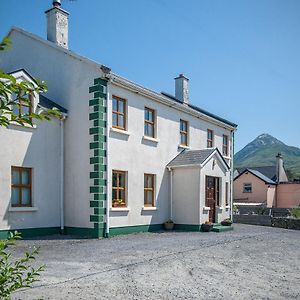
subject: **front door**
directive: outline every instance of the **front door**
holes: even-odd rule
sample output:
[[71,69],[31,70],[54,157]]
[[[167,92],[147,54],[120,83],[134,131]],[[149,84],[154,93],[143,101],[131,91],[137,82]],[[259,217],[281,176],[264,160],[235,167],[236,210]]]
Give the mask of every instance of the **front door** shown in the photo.
[[209,214],[209,221],[215,224],[216,201],[217,202],[216,198],[217,194],[217,189],[216,185],[218,180],[217,179],[219,178],[208,176],[206,176],[206,206],[210,207]]

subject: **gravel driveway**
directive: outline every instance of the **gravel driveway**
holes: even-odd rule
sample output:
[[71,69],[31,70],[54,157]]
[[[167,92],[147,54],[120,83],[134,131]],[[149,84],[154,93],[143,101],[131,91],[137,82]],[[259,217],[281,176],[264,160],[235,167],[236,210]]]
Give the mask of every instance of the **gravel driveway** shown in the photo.
[[36,262],[47,264],[47,269],[42,274],[41,281],[35,284],[33,288],[28,289],[15,293],[13,299],[150,299],[300,299],[300,231],[295,231],[277,228],[235,224],[234,231],[221,233],[175,232],[170,232],[135,234],[114,237],[109,239],[93,240],[53,237],[46,239],[19,241],[16,250],[18,254],[35,245],[40,246],[40,254]]

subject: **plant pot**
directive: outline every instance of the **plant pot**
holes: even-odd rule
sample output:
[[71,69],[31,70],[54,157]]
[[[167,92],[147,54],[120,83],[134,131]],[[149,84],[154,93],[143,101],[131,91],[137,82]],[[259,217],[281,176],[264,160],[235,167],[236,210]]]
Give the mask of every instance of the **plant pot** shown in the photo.
[[222,220],[221,225],[226,226],[230,226],[233,224],[230,222],[223,221]]
[[201,226],[201,230],[204,232],[210,232],[212,230],[213,226],[213,224],[202,224]]
[[173,230],[174,227],[174,223],[168,222],[164,223],[164,226],[165,230]]

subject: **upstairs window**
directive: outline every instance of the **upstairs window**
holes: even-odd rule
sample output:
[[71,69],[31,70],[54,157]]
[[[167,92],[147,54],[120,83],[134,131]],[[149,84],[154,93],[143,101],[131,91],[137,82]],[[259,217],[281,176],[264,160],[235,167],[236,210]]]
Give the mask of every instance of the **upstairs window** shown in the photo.
[[13,166],[11,169],[11,206],[14,207],[31,207],[32,205],[32,175],[31,168],[15,167]]
[[19,117],[23,116],[24,115],[28,115],[32,113],[32,96],[28,94],[24,94],[26,95],[18,95],[14,101],[15,103],[15,105],[13,105],[13,113]]
[[223,135],[223,154],[224,156],[228,156],[229,154],[229,146],[228,139],[228,135]]
[[147,207],[153,207],[155,206],[154,202],[154,198],[155,190],[154,191],[155,185],[154,183],[155,179],[155,175],[153,174],[144,174],[144,206]]
[[153,138],[155,138],[155,111],[152,109],[145,107],[145,113],[144,130],[144,135]]
[[212,130],[208,129],[207,130],[207,148],[212,148],[214,146],[213,143],[214,135]]
[[121,171],[113,170],[112,175],[112,206],[115,207],[126,207],[126,173],[125,171]]
[[126,100],[115,96],[113,96],[112,103],[112,127],[115,128],[123,130],[126,130]]
[[184,146],[188,146],[188,122],[183,120],[180,120],[180,145]]
[[244,183],[243,186],[243,193],[252,193],[252,183]]

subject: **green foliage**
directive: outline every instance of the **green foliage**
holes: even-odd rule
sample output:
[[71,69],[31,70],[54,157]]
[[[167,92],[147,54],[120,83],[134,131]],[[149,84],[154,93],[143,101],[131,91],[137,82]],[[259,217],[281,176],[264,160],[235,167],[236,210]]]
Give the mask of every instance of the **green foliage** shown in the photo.
[[44,270],[46,266],[41,266],[37,268],[30,267],[29,263],[36,258],[35,257],[38,253],[38,249],[35,247],[33,251],[25,253],[24,257],[20,258],[14,259],[12,253],[8,250],[10,246],[14,245],[16,240],[21,238],[21,233],[15,232],[10,234],[7,240],[0,241],[0,298],[3,299],[8,300],[13,292],[19,289],[29,287],[34,282],[38,281],[39,275],[40,277],[40,272]]
[[268,211],[269,210],[265,207],[259,207],[256,209],[256,213],[259,215],[266,215]]
[[300,219],[300,207],[295,208],[289,209],[290,216],[291,216],[297,219]]
[[[11,124],[15,124],[15,123],[25,126],[23,125],[33,126],[33,120],[51,120],[52,117],[57,118],[61,118],[61,113],[58,109],[54,108],[50,109],[41,109],[37,112],[26,113],[16,114],[14,111],[14,107],[18,107],[19,100],[23,102],[21,103],[26,106],[31,106],[31,100],[35,93],[42,93],[47,91],[47,87],[45,82],[36,79],[36,84],[29,82],[21,81],[23,82],[18,82],[13,76],[6,73],[0,70],[0,127],[7,127]],[[7,50],[10,45],[10,41],[7,37],[0,44],[0,51]]]

